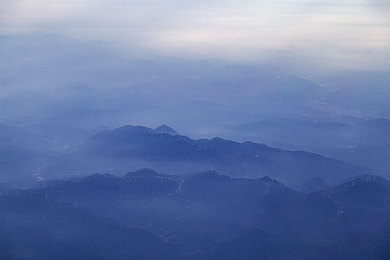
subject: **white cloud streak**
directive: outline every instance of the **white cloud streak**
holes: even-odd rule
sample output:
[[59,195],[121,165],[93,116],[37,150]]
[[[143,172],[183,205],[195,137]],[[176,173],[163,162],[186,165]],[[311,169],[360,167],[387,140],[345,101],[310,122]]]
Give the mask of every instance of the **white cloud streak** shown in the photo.
[[390,7],[385,0],[335,0],[325,1],[291,0],[255,1],[251,0],[233,1],[210,0],[190,1],[168,0],[164,1],[150,0],[135,0],[131,1],[117,0],[0,0],[1,13],[0,32],[4,34],[11,33],[47,32],[63,34],[86,39],[95,39],[116,42],[121,45],[134,44],[144,48],[152,49],[162,54],[181,56],[214,57],[243,60],[256,60],[282,53],[285,55],[306,57],[336,66],[350,66],[387,67],[390,53]]

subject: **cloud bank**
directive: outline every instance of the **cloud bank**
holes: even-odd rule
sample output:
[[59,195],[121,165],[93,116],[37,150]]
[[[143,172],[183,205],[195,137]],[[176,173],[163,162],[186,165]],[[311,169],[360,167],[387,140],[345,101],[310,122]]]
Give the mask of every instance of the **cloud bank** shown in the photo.
[[187,1],[169,0],[165,1],[147,0],[142,1],[136,0],[129,1],[77,0],[66,1],[60,0],[0,0],[1,10],[0,33],[5,34],[40,32],[50,32],[90,40],[100,40],[112,42],[123,48],[135,46],[156,54],[173,56],[203,58],[215,57],[243,61],[268,61],[277,62],[281,60],[298,64],[316,64],[325,65],[332,69],[388,69],[390,57],[390,5],[385,0],[355,1],[350,0],[336,1],[281,0],[269,1],[255,1],[251,0],[237,1]]

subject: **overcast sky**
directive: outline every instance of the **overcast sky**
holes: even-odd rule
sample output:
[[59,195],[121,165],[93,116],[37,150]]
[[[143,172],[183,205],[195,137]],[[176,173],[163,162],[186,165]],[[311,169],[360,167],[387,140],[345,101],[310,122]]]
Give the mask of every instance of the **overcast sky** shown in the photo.
[[0,0],[0,34],[29,33],[55,33],[82,39],[108,41],[122,47],[134,46],[163,55],[200,58],[208,58],[213,57],[243,61],[255,61],[281,58],[296,59],[302,62],[312,62],[325,63],[329,66],[360,69],[389,69],[390,51],[390,0],[328,0],[324,1],[296,0],[201,0],[195,1],[173,0],[9,0]]

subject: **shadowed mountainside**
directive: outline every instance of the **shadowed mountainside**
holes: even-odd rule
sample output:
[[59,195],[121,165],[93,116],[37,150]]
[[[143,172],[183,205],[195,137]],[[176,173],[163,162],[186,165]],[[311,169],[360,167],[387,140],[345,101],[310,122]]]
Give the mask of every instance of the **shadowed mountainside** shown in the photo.
[[128,125],[118,128],[98,133],[82,146],[81,154],[99,165],[99,160],[106,161],[111,161],[113,165],[129,166],[133,162],[137,163],[142,162],[145,166],[176,174],[196,172],[214,168],[227,175],[241,177],[258,177],[267,175],[291,186],[295,186],[317,177],[321,178],[326,182],[333,184],[355,175],[373,172],[366,168],[321,156],[313,153],[297,151],[286,151],[270,147],[264,144],[249,142],[240,143],[220,138],[194,140],[185,136],[158,133],[154,130],[146,127]]
[[146,168],[121,177],[105,174],[97,174],[78,179],[50,181],[30,190],[13,190],[0,197],[1,213],[0,239],[2,248],[1,254],[10,258],[23,251],[23,256],[46,257],[68,256],[74,259],[107,259],[113,256],[141,259],[252,259],[259,256],[268,259],[352,259],[366,259],[371,256],[375,259],[384,259],[389,253],[387,246],[389,241],[386,231],[390,226],[390,182],[378,176],[368,175],[356,176],[349,181],[320,192],[302,193],[295,191],[268,177],[254,179],[232,178],[215,171],[210,171],[188,176],[178,176],[162,174]]

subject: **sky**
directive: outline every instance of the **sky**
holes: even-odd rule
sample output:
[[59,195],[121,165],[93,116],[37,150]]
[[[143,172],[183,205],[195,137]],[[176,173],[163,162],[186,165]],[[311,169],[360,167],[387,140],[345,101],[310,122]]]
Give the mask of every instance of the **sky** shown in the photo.
[[293,0],[242,0],[238,1],[228,0],[202,0],[194,1],[172,0],[109,0],[0,0],[0,34],[53,33],[88,40],[96,40],[109,42],[124,49],[132,49],[162,55],[192,58],[219,58],[231,60],[268,62],[282,59],[286,62],[313,64],[322,64],[332,68],[379,70],[386,70],[390,68],[390,0],[329,0],[325,1]]

